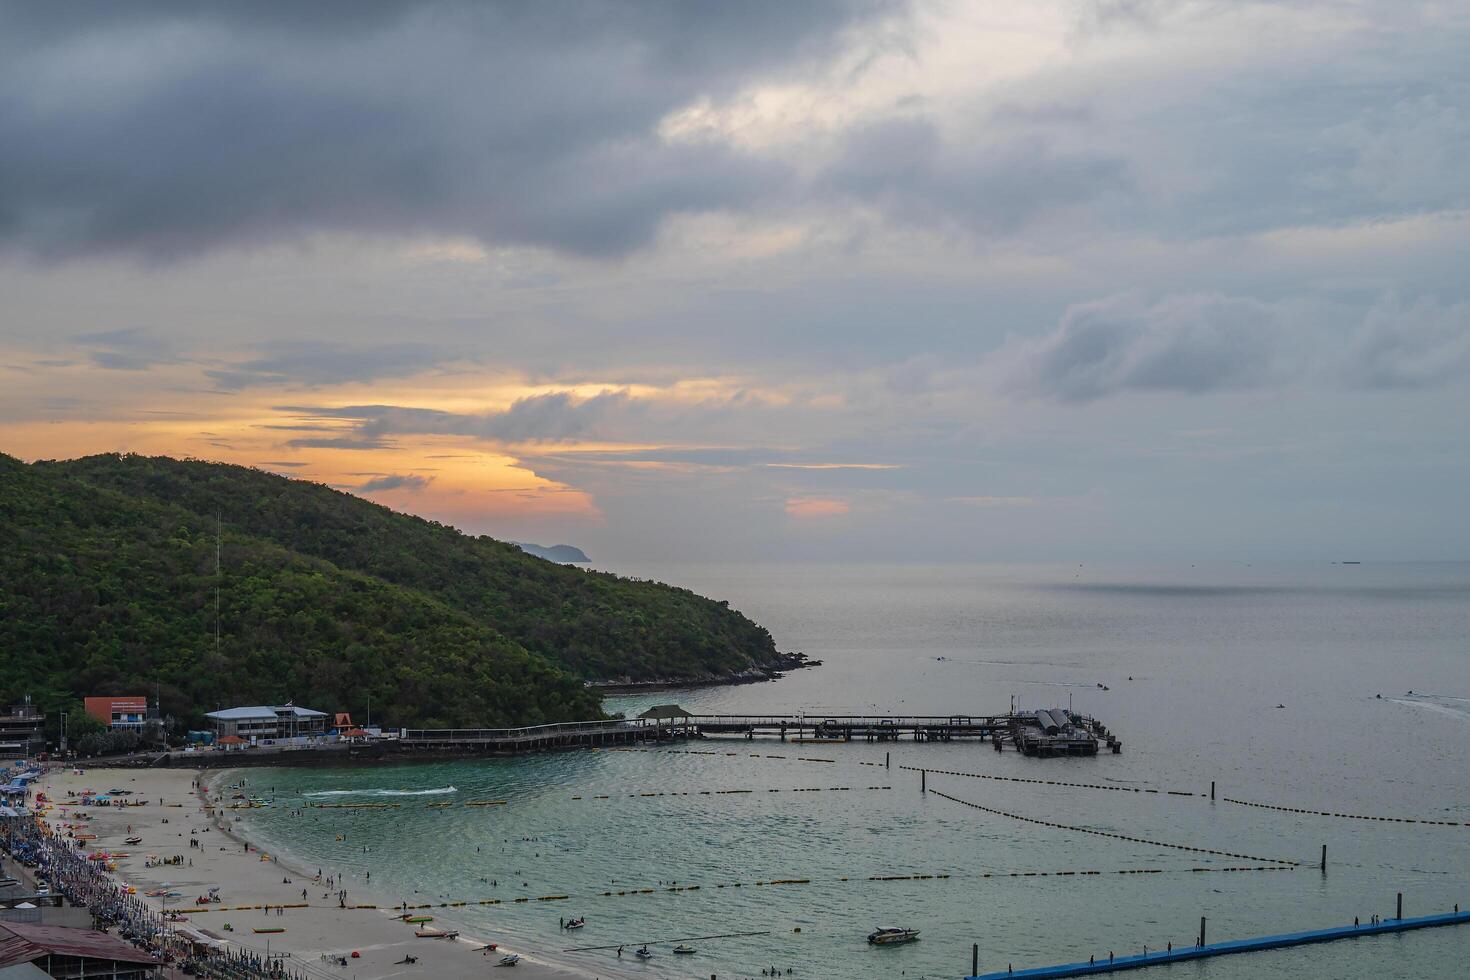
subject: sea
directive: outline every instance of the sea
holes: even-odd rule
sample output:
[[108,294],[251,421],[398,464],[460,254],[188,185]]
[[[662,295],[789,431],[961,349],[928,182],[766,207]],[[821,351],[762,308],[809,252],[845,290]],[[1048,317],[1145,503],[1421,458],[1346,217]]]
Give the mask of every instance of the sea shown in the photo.
[[[1122,740],[1120,754],[1038,760],[976,742],[799,744],[771,739],[712,739],[645,751],[573,751],[521,757],[363,768],[249,770],[250,788],[276,805],[244,814],[245,831],[305,867],[346,875],[348,887],[390,902],[469,902],[433,911],[436,922],[602,977],[956,978],[969,974],[975,948],[982,973],[1194,944],[1203,916],[1209,942],[1333,926],[1394,915],[1399,893],[1407,917],[1470,907],[1470,564],[1335,564],[1046,565],[699,565],[611,568],[724,599],[770,629],[779,647],[824,661],[774,682],[609,697],[607,709],[631,714],[672,702],[694,713],[978,715],[1056,706],[1097,717]],[[1470,977],[1470,925],[1157,967],[1150,972],[1195,980]],[[873,948],[864,937],[878,926],[919,928],[918,942]],[[397,809],[301,809],[322,802],[392,802]],[[585,928],[564,932],[560,921],[584,915]],[[631,953],[647,941],[655,957],[640,963]],[[680,940],[698,952],[673,955]]]

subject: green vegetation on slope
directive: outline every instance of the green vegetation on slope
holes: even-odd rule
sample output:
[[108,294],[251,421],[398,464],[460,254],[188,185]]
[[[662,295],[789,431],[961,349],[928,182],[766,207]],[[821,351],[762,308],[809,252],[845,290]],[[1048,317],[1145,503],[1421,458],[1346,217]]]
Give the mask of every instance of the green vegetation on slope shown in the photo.
[[690,591],[557,564],[528,556],[515,546],[488,538],[467,536],[450,527],[397,512],[328,487],[231,465],[135,456],[106,455],[37,466],[136,498],[169,503],[201,515],[220,515],[226,528],[434,598],[483,622],[516,642],[588,680],[712,679],[775,663],[778,656],[769,633],[739,613]]
[[[115,456],[29,466],[0,456],[0,696],[33,693],[42,704],[56,705],[90,693],[152,693],[156,683],[166,712],[193,723],[217,705],[281,701],[362,712],[370,694],[375,716],[403,725],[508,725],[596,717],[599,699],[581,684],[582,677],[713,677],[774,660],[770,634],[738,614],[687,591],[554,565],[497,542],[400,514],[324,487],[227,465]],[[215,513],[223,524],[220,646],[215,650]]]

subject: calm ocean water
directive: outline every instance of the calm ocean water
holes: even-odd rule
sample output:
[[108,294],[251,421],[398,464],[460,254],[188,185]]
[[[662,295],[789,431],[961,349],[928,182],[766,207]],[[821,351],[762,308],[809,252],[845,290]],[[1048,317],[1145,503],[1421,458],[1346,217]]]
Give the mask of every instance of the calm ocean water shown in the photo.
[[[475,932],[548,950],[735,933],[762,935],[695,942],[697,956],[673,958],[665,942],[646,965],[604,950],[551,957],[603,976],[750,977],[772,964],[799,977],[958,977],[969,971],[971,943],[979,943],[982,970],[1039,965],[1191,942],[1203,914],[1212,940],[1333,925],[1392,911],[1401,890],[1407,915],[1470,906],[1470,828],[1358,821],[1271,811],[1183,796],[1094,790],[934,775],[929,788],[1014,814],[1157,841],[1306,862],[1294,871],[1201,873],[1189,869],[1257,863],[1060,830],[972,809],[928,793],[900,763],[1005,776],[1208,793],[1315,810],[1470,822],[1470,565],[1101,566],[702,566],[613,569],[673,582],[729,601],[771,629],[779,644],[827,662],[773,684],[667,692],[609,702],[620,711],[673,701],[700,712],[984,714],[1021,706],[1071,706],[1102,718],[1125,742],[1121,756],[1038,761],[979,745],[794,745],[736,740],[678,746],[721,753],[598,752],[372,769],[254,771],[250,782],[283,802],[398,801],[399,810],[253,810],[248,830],[302,862],[344,872],[394,901],[503,899],[507,905],[446,910],[439,918]],[[1462,975],[1470,956],[1470,928],[1460,927],[1154,969],[1197,978],[1409,978]],[[921,928],[922,941],[900,948],[870,949],[864,934],[888,923]],[[989,872],[1106,871],[1099,876],[982,877]],[[507,806],[430,808],[426,803],[505,798]],[[587,928],[563,935],[558,918],[585,914]],[[869,881],[870,876],[950,875],[915,881]],[[1321,844],[1330,852],[1326,876],[1315,868]],[[892,770],[856,764],[881,761],[892,751]],[[602,895],[648,887],[654,894]],[[666,892],[668,881],[699,890]]]

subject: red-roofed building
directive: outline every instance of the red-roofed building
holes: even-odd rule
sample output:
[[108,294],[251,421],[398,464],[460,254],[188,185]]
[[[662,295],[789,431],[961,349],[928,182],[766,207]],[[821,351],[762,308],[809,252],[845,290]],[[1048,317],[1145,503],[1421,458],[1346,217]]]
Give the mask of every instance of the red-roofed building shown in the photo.
[[85,929],[0,922],[0,969],[26,963],[32,964],[59,980],[84,977],[100,980],[142,980],[159,976],[157,963],[150,955],[123,941],[110,935]]
[[84,698],[84,706],[86,714],[113,729],[142,728],[147,719],[148,705],[146,697],[112,697],[99,696]]

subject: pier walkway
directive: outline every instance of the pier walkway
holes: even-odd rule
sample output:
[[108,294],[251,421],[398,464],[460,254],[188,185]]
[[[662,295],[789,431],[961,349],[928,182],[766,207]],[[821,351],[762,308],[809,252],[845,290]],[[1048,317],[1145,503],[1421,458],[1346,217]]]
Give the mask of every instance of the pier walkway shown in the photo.
[[1116,957],[1110,961],[1083,962],[1011,971],[1007,970],[969,977],[965,980],[1047,980],[1105,974],[1218,956],[1261,951],[1435,927],[1470,923],[1470,912],[1455,912],[1415,918],[1383,920],[1377,923],[1346,926],[1238,940]]
[[899,741],[946,742],[962,739],[988,740],[999,749],[1007,741],[1028,755],[1096,755],[1100,738],[1117,752],[1118,741],[1100,722],[1086,716],[1071,716],[1065,730],[1053,725],[1048,732],[1031,713],[977,716],[691,715],[569,723],[507,729],[402,729],[397,741],[405,748],[500,752],[518,752],[565,747],[590,747],[729,735],[773,737],[801,742]]

